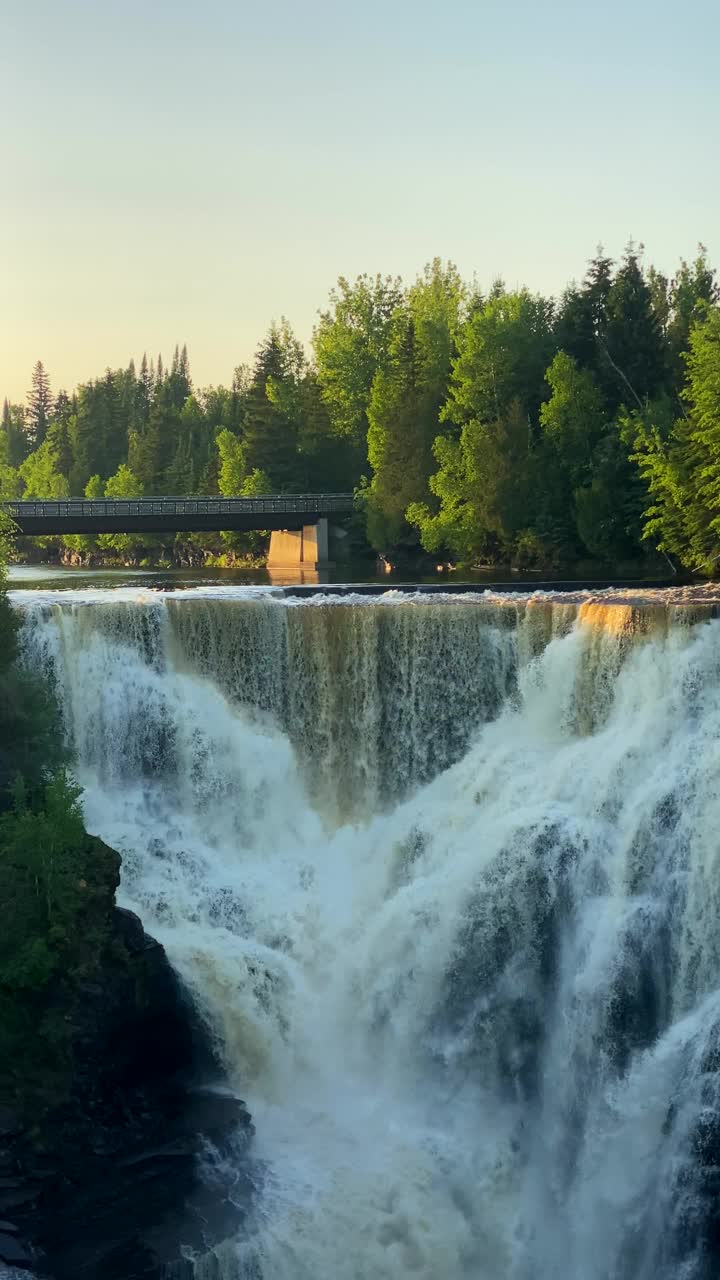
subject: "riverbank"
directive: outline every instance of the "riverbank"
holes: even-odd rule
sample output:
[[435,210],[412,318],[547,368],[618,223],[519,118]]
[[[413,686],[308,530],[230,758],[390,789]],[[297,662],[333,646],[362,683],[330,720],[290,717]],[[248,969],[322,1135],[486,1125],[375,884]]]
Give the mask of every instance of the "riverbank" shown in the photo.
[[152,539],[150,546],[122,534],[128,546],[102,546],[102,539],[76,535],[66,539],[52,538],[16,538],[10,562],[15,564],[42,565],[87,570],[108,568],[147,569],[179,569],[220,568],[253,570],[265,567],[268,549],[263,546],[255,550],[226,546],[217,535],[201,535],[201,541],[173,535],[171,540]]

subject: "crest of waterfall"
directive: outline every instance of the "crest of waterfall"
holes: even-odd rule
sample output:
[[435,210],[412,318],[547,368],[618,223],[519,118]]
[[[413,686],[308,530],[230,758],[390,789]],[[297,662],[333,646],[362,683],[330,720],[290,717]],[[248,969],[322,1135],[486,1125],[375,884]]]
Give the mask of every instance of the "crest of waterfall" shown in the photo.
[[711,606],[665,598],[398,597],[293,603],[268,593],[199,593],[18,593],[24,659],[53,681],[76,756],[88,826],[123,853],[123,899],[163,943],[205,1018],[230,1076],[254,1112],[260,1185],[251,1234],[196,1262],[201,1280],[707,1280],[720,1268],[720,629]]

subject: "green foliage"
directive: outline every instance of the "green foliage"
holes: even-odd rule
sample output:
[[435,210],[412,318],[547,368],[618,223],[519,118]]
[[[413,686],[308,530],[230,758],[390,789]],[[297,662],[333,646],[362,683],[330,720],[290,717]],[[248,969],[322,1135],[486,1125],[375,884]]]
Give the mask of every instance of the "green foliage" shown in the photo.
[[0,420],[0,465],[6,465],[12,468],[17,468],[24,459],[29,449],[29,441],[26,429],[26,417],[24,407],[20,405],[13,405],[5,398],[3,405],[2,416]]
[[220,460],[219,479],[219,491],[224,496],[235,496],[239,494],[245,481],[247,471],[243,446],[239,438],[226,428],[218,433],[217,440],[217,446]]
[[644,509],[644,536],[667,554],[676,556],[682,563],[701,571],[712,572],[720,555],[720,365],[720,310],[703,306],[689,334],[689,351],[686,356],[687,380],[681,396],[687,407],[678,413],[670,401],[660,401],[627,418],[624,432],[626,440],[634,445],[633,458],[645,483],[649,497]]
[[65,762],[66,749],[57,706],[52,693],[45,685],[15,665],[17,638],[17,618],[10,608],[4,593],[0,593],[0,741],[0,811],[9,804],[15,782],[18,776],[22,778],[28,796],[32,797],[42,789],[48,772],[59,767]]
[[78,803],[79,792],[60,771],[47,783],[38,808],[30,808],[20,788],[13,810],[0,817],[0,861],[7,914],[5,926],[0,937],[0,984],[7,990],[35,990],[49,981],[64,948],[71,942],[70,926],[74,925],[84,890],[81,879],[85,870],[82,851],[87,840]]
[[86,834],[79,804],[79,791],[65,769],[63,736],[50,691],[18,667],[16,660],[17,622],[9,607],[5,587],[5,565],[11,531],[7,519],[0,512],[0,878],[3,924],[0,934],[0,1101],[38,1114],[38,1106],[56,1106],[69,1091],[72,1077],[72,1016],[82,985],[97,971],[110,941],[110,916],[119,863],[119,857]]
[[48,439],[29,455],[19,468],[19,473],[24,483],[24,496],[30,498],[42,498],[61,499],[69,496],[69,487],[67,479],[59,470],[58,455],[52,441]]
[[[0,687],[5,672],[16,656],[17,628],[18,630],[17,618],[10,606],[6,593],[6,567],[13,543],[13,526],[8,516],[0,509]],[[2,743],[2,720],[0,711],[0,743]],[[12,738],[5,741],[11,742]]]
[[515,401],[533,425],[545,394],[544,375],[553,353],[552,322],[553,307],[550,301],[524,291],[501,293],[471,315],[460,337],[458,358],[454,365],[448,401],[443,415],[447,421],[461,426],[472,421],[487,423],[500,419]]
[[509,555],[519,532],[527,528],[530,505],[528,458],[531,446],[530,422],[519,401],[515,399],[501,417],[486,423],[474,418],[463,428],[458,442],[441,437],[436,440],[435,455],[441,469],[430,479],[431,490],[440,500],[440,512],[434,516],[423,506],[410,507],[407,517],[419,524],[423,544],[428,551],[437,551],[446,546],[460,560]]
[[576,360],[560,350],[547,370],[546,380],[552,391],[551,398],[540,407],[540,419],[544,436],[551,444],[557,457],[562,461],[572,488],[591,482],[594,451],[603,435],[607,417],[603,397],[590,370],[580,368]]
[[689,264],[682,259],[676,275],[669,286],[668,309],[668,320],[666,331],[671,369],[677,381],[681,380],[685,372],[683,363],[684,353],[688,352],[691,329],[694,325],[701,322],[705,316],[720,300],[720,290],[716,281],[716,272],[708,265],[706,249],[701,245],[694,263]]
[[665,385],[667,374],[667,361],[661,326],[650,286],[643,272],[638,254],[631,245],[627,250],[608,294],[605,321],[601,345],[604,356],[610,367],[609,382],[615,374],[614,408],[623,403],[641,403],[658,394]]
[[0,1097],[22,1106],[57,1105],[69,1091],[72,1069],[73,1037],[72,1015],[82,983],[92,979],[101,964],[110,941],[110,916],[119,858],[85,833],[77,788],[62,769],[48,777],[42,789],[30,799],[21,783],[16,788],[14,807],[0,815],[0,879],[3,891],[3,929],[0,935]]
[[[189,494],[356,490],[364,538],[391,558],[424,547],[439,555],[498,558],[549,566],[577,556],[634,557],[656,548],[697,569],[715,565],[720,505],[715,377],[719,288],[703,247],[671,277],[642,262],[642,250],[630,244],[618,265],[599,247],[581,283],[568,285],[558,302],[495,282],[485,295],[436,258],[408,289],[392,277],[341,278],[317,324],[310,361],[286,320],[270,328],[251,367],[237,366],[230,387],[193,388],[186,348],[176,347],[169,368],[144,356],[137,371],[133,363],[53,398],[44,369],[36,369],[27,408],[4,402],[0,427],[0,498]],[[72,535],[60,543],[72,557],[168,561],[181,548],[168,538]],[[182,555],[261,554],[263,538],[205,534],[182,537]]]
[[143,495],[144,489],[140,480],[134,474],[127,464],[121,463],[114,475],[108,478],[105,485],[105,497],[112,499],[139,497]]
[[273,492],[292,490],[294,486],[302,404],[301,389],[305,361],[302,350],[285,320],[280,327],[273,327],[266,340],[259,348],[246,399],[242,443],[243,468],[246,476],[257,470],[268,476]]
[[383,366],[388,355],[394,314],[403,297],[400,280],[388,277],[362,275],[352,284],[342,276],[330,297],[330,308],[322,313],[314,335],[314,345],[318,376],[334,431],[350,440],[356,472],[352,479],[356,483],[365,464],[367,453],[367,415],[371,388],[378,369]]
[[25,488],[24,482],[19,470],[7,464],[0,463],[0,501],[9,501],[20,497],[23,495]]
[[433,466],[432,448],[442,406],[446,398],[463,302],[463,288],[456,269],[451,265],[444,269],[438,259],[431,264],[409,292],[406,303],[395,310],[386,362],[375,372],[368,409],[367,453],[373,474],[367,494],[368,532],[370,543],[378,549],[391,551],[401,544],[416,542],[416,536],[407,523],[405,512],[410,505],[424,500]]

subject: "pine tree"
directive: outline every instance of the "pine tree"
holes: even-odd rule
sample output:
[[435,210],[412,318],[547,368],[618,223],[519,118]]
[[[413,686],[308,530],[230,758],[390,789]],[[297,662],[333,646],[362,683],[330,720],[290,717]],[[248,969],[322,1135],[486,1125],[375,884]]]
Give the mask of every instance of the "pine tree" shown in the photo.
[[593,332],[596,337],[603,338],[607,322],[607,308],[613,281],[613,260],[604,253],[603,245],[599,245],[594,259],[591,260],[585,280],[584,291],[588,299]]
[[27,456],[29,445],[28,436],[25,427],[25,419],[26,413],[23,405],[10,404],[6,397],[3,404],[2,418],[0,426],[4,439],[5,462],[10,467],[17,468]]
[[642,269],[639,251],[630,243],[607,296],[605,332],[600,334],[602,351],[607,362],[611,406],[614,411],[621,404],[641,406],[644,401],[658,395],[667,381],[668,372],[661,330],[651,291]]
[[166,380],[170,393],[172,403],[179,412],[182,408],[191,392],[191,383],[189,371],[189,364],[186,345],[180,354],[180,347],[176,343],[170,372],[167,376]]
[[175,456],[181,432],[180,414],[173,403],[169,381],[165,379],[162,384],[157,385],[147,427],[143,433],[132,432],[129,439],[128,462],[131,470],[142,485],[145,493],[149,495],[168,493],[168,472]]
[[715,270],[708,265],[707,251],[703,245],[698,245],[698,257],[692,265],[682,260],[679,268],[669,287],[670,318],[667,328],[667,336],[669,347],[669,360],[675,383],[679,386],[685,373],[684,354],[688,351],[690,331],[694,323],[702,320],[707,311],[718,303],[720,296]]
[[285,322],[281,327],[273,327],[264,343],[260,347],[255,361],[251,386],[248,393],[242,445],[246,476],[256,470],[263,472],[269,479],[274,489],[284,491],[299,487],[300,471],[297,447],[299,428],[300,384],[303,362],[302,350]]
[[52,415],[53,422],[62,422],[66,424],[71,416],[73,411],[73,406],[72,401],[65,390],[60,390],[55,399]]
[[566,352],[583,368],[592,370],[599,374],[602,382],[604,358],[601,354],[601,344],[605,338],[607,319],[607,302],[612,283],[613,261],[605,255],[602,246],[598,246],[595,257],[591,260],[582,287],[572,285],[563,295],[556,325],[556,339],[558,348]]
[[135,410],[131,424],[131,430],[142,431],[146,427],[148,419],[152,400],[154,379],[152,369],[148,362],[147,355],[145,352],[142,358],[139,375],[136,383]]
[[36,448],[43,443],[46,435],[53,404],[49,378],[42,362],[38,361],[33,369],[31,390],[28,394],[27,430],[32,446]]

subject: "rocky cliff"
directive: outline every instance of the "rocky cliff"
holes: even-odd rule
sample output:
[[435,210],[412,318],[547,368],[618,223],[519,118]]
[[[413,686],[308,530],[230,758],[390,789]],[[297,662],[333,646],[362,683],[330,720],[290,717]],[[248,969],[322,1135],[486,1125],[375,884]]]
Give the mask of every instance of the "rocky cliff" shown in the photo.
[[137,917],[113,905],[120,858],[100,842],[89,837],[85,852],[87,908],[75,924],[84,935],[75,939],[72,966],[65,965],[40,992],[0,993],[4,1008],[12,1013],[12,999],[21,1003],[17,1033],[0,1068],[0,1261],[61,1280],[151,1280],[190,1273],[182,1258],[237,1229],[249,1194],[243,1156],[253,1128],[244,1105],[225,1090],[210,1047],[159,944],[148,937]]

